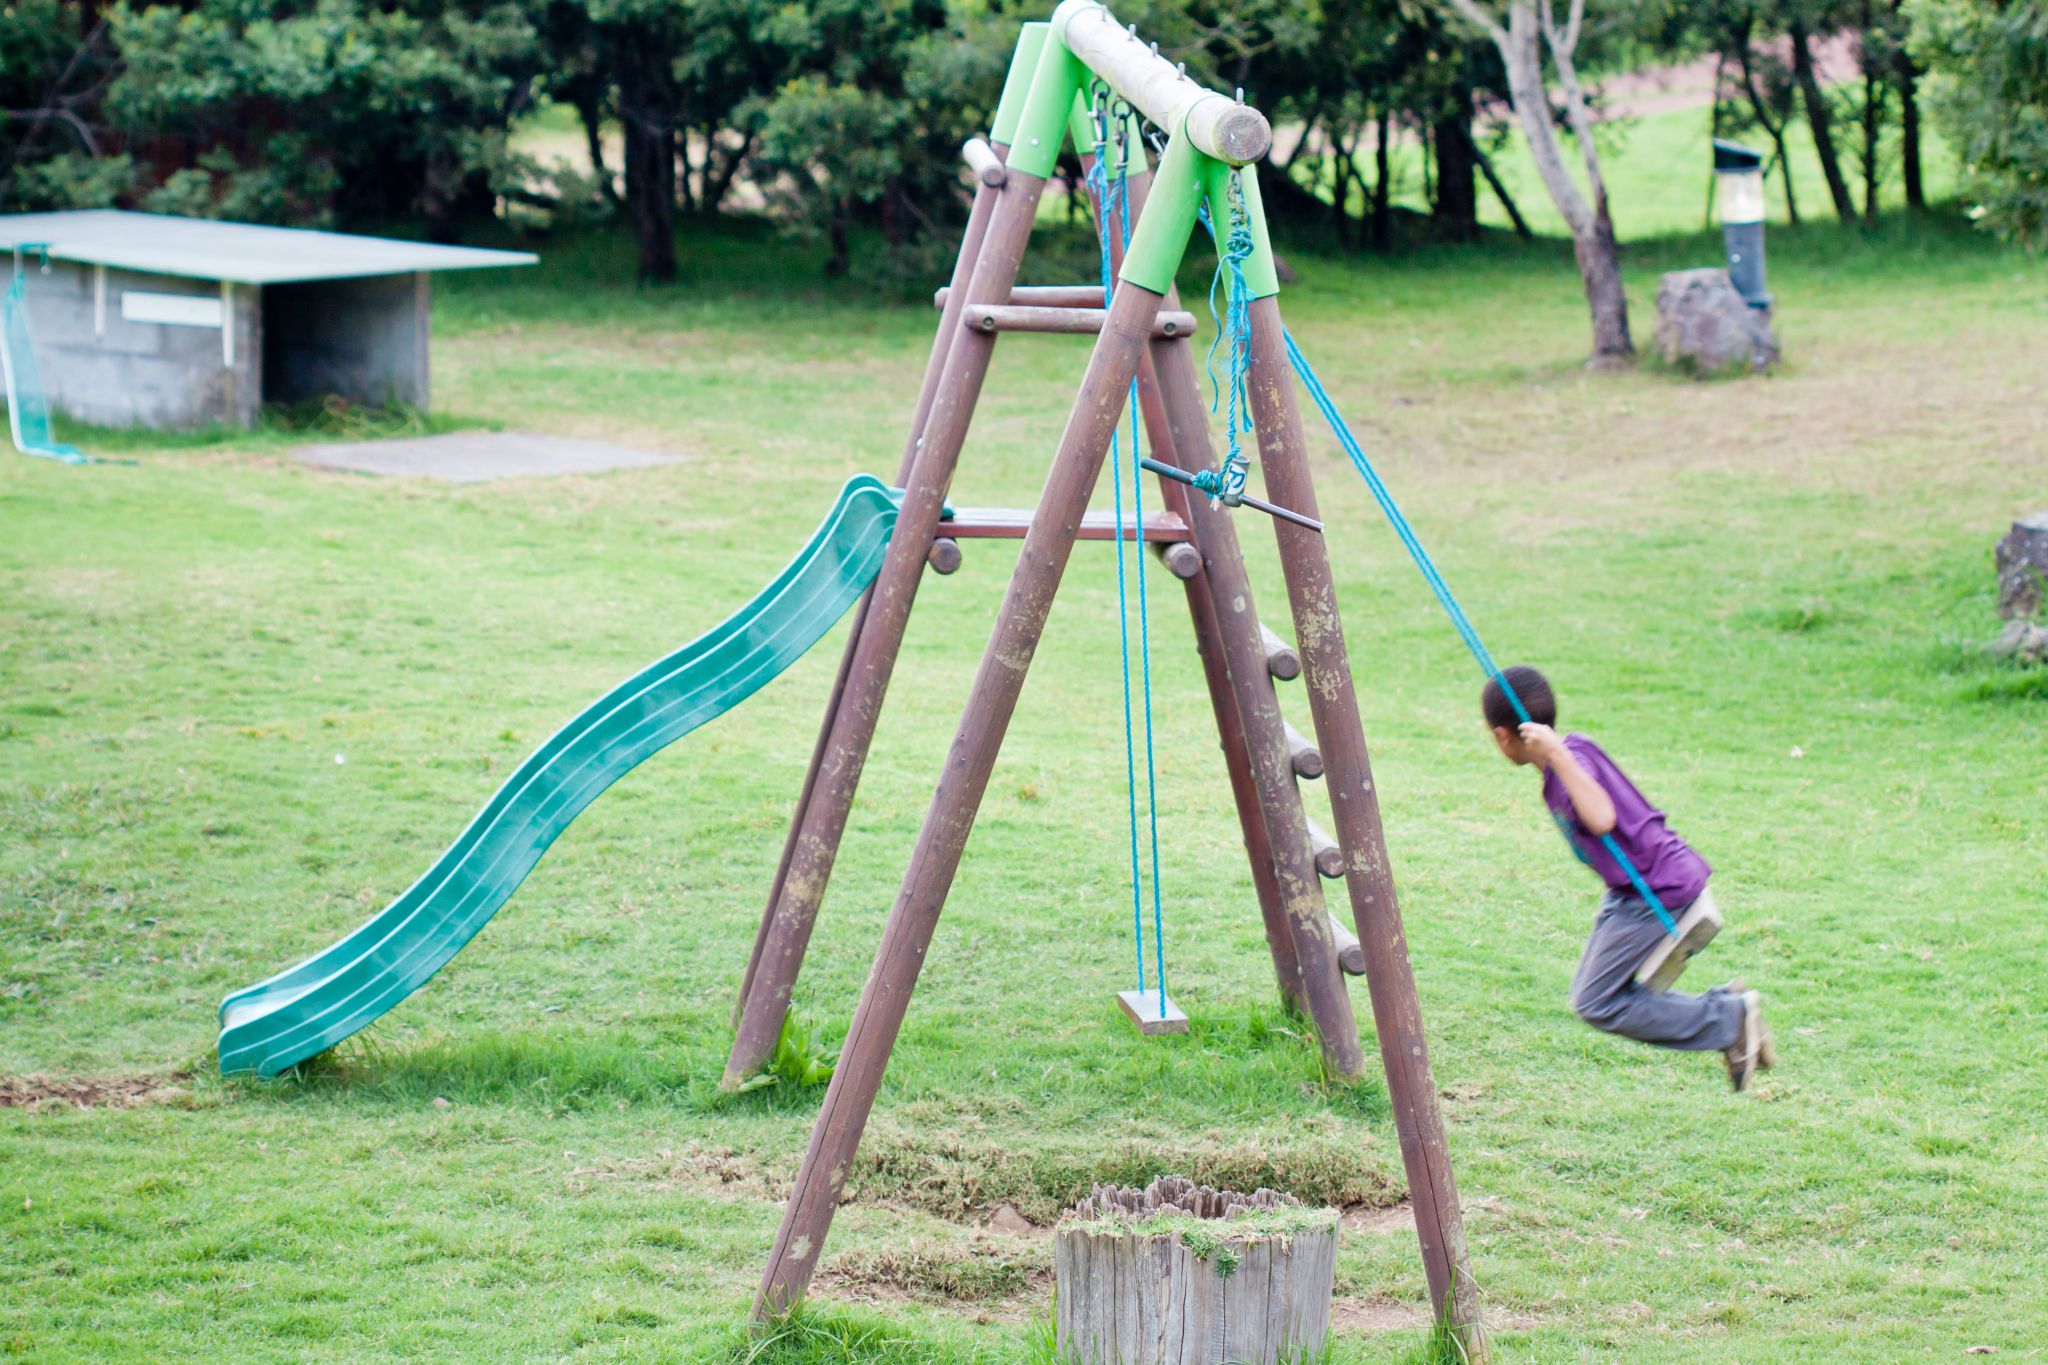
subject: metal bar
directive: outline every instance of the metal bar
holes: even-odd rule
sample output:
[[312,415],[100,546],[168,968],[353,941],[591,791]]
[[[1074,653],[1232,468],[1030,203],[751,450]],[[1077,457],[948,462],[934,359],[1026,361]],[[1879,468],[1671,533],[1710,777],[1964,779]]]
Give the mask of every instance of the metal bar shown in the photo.
[[[1325,543],[1322,538],[1279,520],[1274,525],[1296,627],[1295,632],[1330,796],[1391,1099],[1435,1317],[1455,1333],[1468,1361],[1485,1361],[1487,1349],[1422,1021],[1390,865]],[[1248,393],[1267,490],[1276,498],[1313,515],[1316,503],[1277,298],[1252,300]]]
[[[786,869],[762,932],[761,947],[721,1084],[736,1088],[772,1055],[844,831],[930,545],[939,530],[943,502],[995,347],[996,336],[955,326],[922,431],[912,440],[913,457],[902,483],[906,491],[891,541],[852,647],[845,688],[818,763],[816,781],[797,822]],[[1002,188],[980,190],[995,197],[991,217],[960,299],[1007,296],[1032,229],[1045,182],[1039,177],[1012,171]]]
[[[1094,350],[916,844],[826,1095],[762,1281],[756,1316],[783,1311],[801,1298],[810,1282],[902,1021],[1075,539],[1074,529],[1086,509],[1162,296],[1128,284],[1116,291],[1107,324]],[[976,279],[997,262],[998,230],[991,230],[991,248]],[[1006,197],[1022,182],[1043,183],[1013,172]]]
[[[1318,533],[1324,529],[1321,521],[1273,504],[1255,496],[1246,494],[1241,496],[1240,503]],[[1196,480],[1193,474],[1148,460],[1141,460],[1141,464],[1150,471],[1192,487]]]

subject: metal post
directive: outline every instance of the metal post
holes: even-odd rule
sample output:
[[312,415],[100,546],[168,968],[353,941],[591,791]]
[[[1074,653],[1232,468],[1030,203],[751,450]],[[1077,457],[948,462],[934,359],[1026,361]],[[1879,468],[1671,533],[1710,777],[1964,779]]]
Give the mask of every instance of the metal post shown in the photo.
[[[812,1276],[915,984],[1083,516],[1162,297],[1126,282],[1117,288],[987,646],[826,1096],[763,1277],[756,1316],[784,1310],[802,1297]],[[983,265],[976,273],[976,293],[1001,250],[1001,210]],[[943,396],[932,420],[939,431],[947,402]],[[1014,273],[1014,256],[1001,284],[1006,290]]]
[[[1346,882],[1366,963],[1366,973],[1429,1289],[1437,1318],[1451,1326],[1470,1361],[1485,1361],[1487,1351],[1435,1085],[1430,1071],[1417,993],[1396,897],[1326,546],[1321,536],[1275,519],[1274,526],[1296,626],[1296,640],[1344,858]],[[1277,298],[1252,300],[1248,393],[1268,496],[1313,517],[1316,504]]]

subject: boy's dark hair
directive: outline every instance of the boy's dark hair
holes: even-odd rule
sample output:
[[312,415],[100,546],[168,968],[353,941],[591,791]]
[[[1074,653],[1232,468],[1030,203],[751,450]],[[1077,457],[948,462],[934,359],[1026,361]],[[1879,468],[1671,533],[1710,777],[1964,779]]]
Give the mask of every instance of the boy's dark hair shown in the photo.
[[1502,690],[1501,679],[1505,679],[1532,721],[1554,727],[1557,716],[1556,698],[1548,681],[1537,669],[1527,666],[1512,666],[1502,671],[1501,677],[1489,679],[1482,691],[1482,709],[1489,727],[1506,729],[1511,733],[1517,732],[1522,720],[1509,696]]

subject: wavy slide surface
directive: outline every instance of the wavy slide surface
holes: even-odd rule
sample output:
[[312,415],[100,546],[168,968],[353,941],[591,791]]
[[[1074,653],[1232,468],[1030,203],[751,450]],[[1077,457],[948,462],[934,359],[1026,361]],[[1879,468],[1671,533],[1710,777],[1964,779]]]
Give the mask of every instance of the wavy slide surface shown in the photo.
[[409,996],[452,958],[508,899],[563,830],[607,787],[660,749],[740,703],[793,663],[843,615],[879,571],[901,496],[869,475],[852,478],[802,552],[758,595],[718,626],[610,690],[530,755],[426,874],[379,914],[330,948],[269,979],[227,996],[220,1009],[219,1063],[223,1073],[254,1072],[271,1077],[350,1036]]

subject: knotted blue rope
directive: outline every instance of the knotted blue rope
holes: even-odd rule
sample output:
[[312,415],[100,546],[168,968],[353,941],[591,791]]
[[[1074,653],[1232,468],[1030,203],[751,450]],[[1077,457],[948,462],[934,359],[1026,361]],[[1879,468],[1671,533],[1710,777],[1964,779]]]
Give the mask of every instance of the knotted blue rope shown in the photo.
[[[1479,636],[1384,483],[1364,453],[1290,333],[1283,332],[1287,354],[1295,372],[1379,506],[1476,661],[1503,692],[1524,724],[1533,719]],[[1601,836],[1602,844],[1670,934],[1676,937],[1678,930],[1673,917],[1610,832]]]
[[[1111,433],[1110,449],[1127,777],[1127,804],[1137,990],[1147,990],[1143,946],[1143,893],[1137,817],[1137,787],[1128,596],[1122,462],[1119,424]],[[1087,178],[1096,198],[1100,269],[1105,309],[1112,303],[1115,285],[1110,226],[1113,217],[1119,224],[1121,245],[1128,250],[1132,230],[1127,169],[1131,153],[1124,118],[1112,120],[1106,89],[1099,86],[1091,104],[1098,150]],[[1135,546],[1139,633],[1139,664],[1142,705],[1154,947],[1154,973],[1160,1019],[1166,1017],[1160,865],[1145,560],[1141,545]],[[1141,537],[1144,523],[1139,445],[1138,386],[1134,375],[1126,398],[1131,422],[1131,498],[1135,528]],[[1119,149],[1117,174],[1112,182],[1106,167],[1113,136]]]
[[[1251,329],[1248,292],[1243,267],[1256,246],[1243,199],[1239,171],[1231,171],[1227,195],[1228,231],[1218,245],[1218,264],[1209,289],[1209,308],[1217,327],[1204,360],[1212,391],[1211,413],[1216,413],[1221,393],[1214,364],[1218,347],[1227,345],[1228,399],[1225,415],[1226,453],[1222,468],[1221,491],[1212,495],[1231,507],[1241,505],[1249,464],[1241,449],[1240,434],[1251,430],[1245,391],[1249,368]],[[1220,315],[1217,305],[1217,291],[1228,277],[1227,299]],[[1197,211],[1213,240],[1216,234],[1204,206]]]

